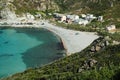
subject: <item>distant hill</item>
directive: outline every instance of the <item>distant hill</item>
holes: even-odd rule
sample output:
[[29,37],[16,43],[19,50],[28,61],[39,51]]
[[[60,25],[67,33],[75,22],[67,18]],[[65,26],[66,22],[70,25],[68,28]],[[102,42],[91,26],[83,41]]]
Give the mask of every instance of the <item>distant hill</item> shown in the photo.
[[110,21],[119,22],[120,22],[120,14],[119,16],[120,12],[119,8],[120,6],[120,0],[55,0],[55,2],[59,5],[60,9],[63,13],[65,12],[69,13],[73,14],[72,13],[80,15],[82,13],[92,13],[96,15],[101,15],[105,16],[105,19],[109,19]]
[[88,12],[90,11],[91,12],[96,12],[94,11],[100,12],[115,6],[119,4],[120,2],[120,0],[55,0],[55,1],[59,6],[61,9],[61,10],[72,11]]
[[106,19],[113,18],[114,18],[116,22],[117,20],[119,23],[120,19],[120,15],[119,17],[120,12],[119,8],[120,4],[120,0],[0,0],[0,10],[1,10],[7,7],[11,9],[11,10],[15,10],[16,14],[19,14],[29,12],[33,14],[38,11],[42,11],[46,13],[51,12],[57,12],[68,13],[72,14],[72,13],[80,15],[82,13],[94,13],[96,15],[104,15]]
[[83,12],[87,12],[91,11],[92,12],[96,12],[94,11],[100,12],[115,6],[119,4],[120,2],[120,0],[1,0],[0,3],[0,4],[3,3],[2,7],[3,6],[6,6],[3,4],[10,2],[8,3],[12,3],[16,8],[17,9],[22,11],[26,10],[30,11],[28,10],[44,10],[48,9],[49,10],[58,11],[60,9],[62,11],[70,12],[75,11]]

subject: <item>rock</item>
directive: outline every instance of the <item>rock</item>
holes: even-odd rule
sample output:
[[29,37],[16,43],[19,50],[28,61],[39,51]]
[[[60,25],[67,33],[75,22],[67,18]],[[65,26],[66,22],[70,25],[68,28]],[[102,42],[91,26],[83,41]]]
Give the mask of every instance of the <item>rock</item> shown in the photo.
[[91,49],[92,52],[95,52],[96,51],[94,46],[92,46]]
[[117,45],[120,44],[120,42],[114,40],[113,43],[113,45]]
[[94,66],[97,62],[95,59],[90,59],[86,61],[85,60],[83,65],[78,71],[78,72],[82,72],[83,70],[87,70]]
[[10,10],[9,8],[3,8],[5,9],[1,10],[1,14],[0,14],[2,18],[3,19],[5,19],[9,22],[14,21],[18,20],[17,19],[15,12]]
[[96,65],[97,61],[93,59],[90,59],[88,62],[89,67],[93,67],[94,65],[95,63]]
[[98,51],[102,48],[100,46],[96,46],[95,49],[97,51]]
[[79,71],[79,73],[83,71],[85,69],[79,68],[78,73]]
[[109,42],[107,41],[105,41],[105,46],[108,46],[109,44]]
[[105,47],[105,43],[101,43],[100,46],[100,47],[104,48],[102,47]]

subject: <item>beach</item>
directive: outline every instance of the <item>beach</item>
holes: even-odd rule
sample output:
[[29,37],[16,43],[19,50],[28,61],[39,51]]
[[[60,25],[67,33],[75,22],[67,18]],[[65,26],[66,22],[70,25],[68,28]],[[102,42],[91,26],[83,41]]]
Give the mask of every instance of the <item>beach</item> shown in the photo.
[[47,22],[49,21],[36,21],[38,22],[34,22],[36,23],[32,25],[17,25],[15,24],[11,25],[7,25],[5,26],[20,27],[31,27],[40,28],[44,28],[54,33],[60,37],[62,41],[63,45],[66,50],[66,54],[69,55],[79,52],[84,49],[91,44],[94,40],[98,38],[99,36],[97,35],[93,32],[84,32],[72,30],[67,29],[60,27],[57,26],[52,24],[52,23]]
[[45,28],[53,32],[59,36],[60,36],[60,37],[62,40],[64,46],[67,52],[67,55],[69,55],[73,54],[77,52],[79,52],[84,49],[91,44],[94,40],[98,38],[100,36],[95,35],[95,33],[91,32],[84,32],[72,30],[65,29],[51,24],[47,22],[44,22],[44,24],[43,28]]

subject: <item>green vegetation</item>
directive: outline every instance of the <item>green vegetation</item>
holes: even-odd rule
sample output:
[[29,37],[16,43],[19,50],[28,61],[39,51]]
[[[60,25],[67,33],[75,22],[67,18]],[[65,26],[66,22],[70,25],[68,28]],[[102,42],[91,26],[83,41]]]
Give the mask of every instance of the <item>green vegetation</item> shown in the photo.
[[44,1],[40,0],[13,0],[15,1],[11,2],[16,8],[16,14],[20,14],[29,12],[30,13],[34,15],[36,12],[41,11],[45,12],[46,14],[50,12],[51,12],[55,11],[53,12],[58,11],[57,5],[53,2],[55,1],[47,0],[42,0]]
[[80,10],[78,9],[82,8],[82,11],[85,12],[89,12],[89,11],[93,13],[100,14],[101,14],[105,11],[104,10],[108,9],[113,6],[117,4],[119,4],[119,0],[109,0],[111,1],[107,0],[73,0],[75,1],[71,0],[56,0],[54,1],[58,4],[62,11],[66,11],[64,10],[68,11],[73,12],[76,10]]

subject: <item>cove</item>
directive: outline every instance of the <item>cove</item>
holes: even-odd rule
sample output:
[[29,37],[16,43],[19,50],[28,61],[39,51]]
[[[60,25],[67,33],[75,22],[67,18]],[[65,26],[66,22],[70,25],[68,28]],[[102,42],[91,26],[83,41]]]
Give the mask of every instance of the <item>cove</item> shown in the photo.
[[42,66],[60,58],[64,56],[62,55],[65,54],[65,51],[61,41],[59,37],[51,32],[45,29],[37,28],[0,28],[0,78],[6,77],[12,75],[16,73],[21,72],[29,68],[33,68],[37,67]]

